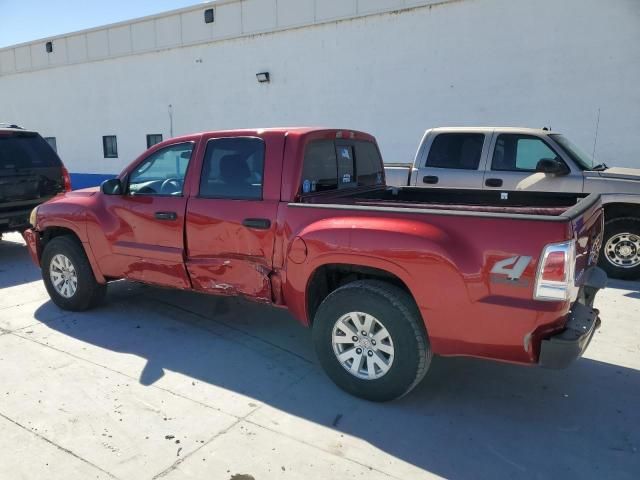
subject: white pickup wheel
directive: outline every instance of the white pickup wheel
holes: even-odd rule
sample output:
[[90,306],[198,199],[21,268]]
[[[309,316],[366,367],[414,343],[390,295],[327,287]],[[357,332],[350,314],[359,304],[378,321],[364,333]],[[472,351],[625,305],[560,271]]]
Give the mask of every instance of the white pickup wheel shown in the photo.
[[313,325],[313,339],[316,352],[322,366],[330,378],[340,387],[351,394],[373,401],[387,401],[401,397],[413,389],[426,374],[432,355],[422,318],[413,300],[407,292],[391,284],[375,280],[363,280],[350,283],[337,289],[325,298],[317,310]]
[[630,217],[608,219],[605,223],[603,246],[601,251],[599,264],[607,273],[611,278],[626,279],[636,279],[640,278],[640,218]]
[[43,281],[51,299],[60,308],[73,311],[82,311],[94,307],[104,298],[106,291],[106,285],[99,284],[96,280],[89,262],[79,241],[70,236],[62,236],[54,238],[47,243],[43,252],[41,266]]

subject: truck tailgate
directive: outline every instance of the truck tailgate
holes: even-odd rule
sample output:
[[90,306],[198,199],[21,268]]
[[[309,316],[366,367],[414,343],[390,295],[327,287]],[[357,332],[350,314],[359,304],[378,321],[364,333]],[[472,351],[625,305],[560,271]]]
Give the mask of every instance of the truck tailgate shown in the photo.
[[598,257],[602,243],[604,224],[604,214],[602,208],[601,200],[599,195],[590,195],[567,213],[572,213],[571,225],[572,229],[573,237],[576,243],[576,264],[575,273],[576,285],[581,285],[584,279],[584,275],[587,269],[596,265],[598,261]]
[[403,187],[409,185],[412,171],[412,164],[385,164],[384,168],[385,172],[385,182],[387,186]]

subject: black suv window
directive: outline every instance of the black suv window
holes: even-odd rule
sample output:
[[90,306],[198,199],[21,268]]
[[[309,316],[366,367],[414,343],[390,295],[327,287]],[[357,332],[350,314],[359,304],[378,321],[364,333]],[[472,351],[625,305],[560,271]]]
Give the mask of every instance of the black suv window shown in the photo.
[[262,195],[265,145],[262,139],[253,137],[232,137],[209,140],[205,154],[201,176],[199,196],[204,197],[238,199],[261,199]]
[[40,168],[45,167],[57,167],[61,165],[60,159],[48,143],[39,135],[35,133],[23,132],[9,135],[9,136],[0,135],[0,169]]
[[372,142],[356,140],[319,140],[310,142],[306,147],[303,168],[301,189],[302,193],[311,193],[350,187],[379,185],[383,183],[383,163],[376,145]]
[[426,163],[426,167],[472,170],[477,170],[480,161],[485,135],[480,133],[443,133],[437,135],[432,143]]

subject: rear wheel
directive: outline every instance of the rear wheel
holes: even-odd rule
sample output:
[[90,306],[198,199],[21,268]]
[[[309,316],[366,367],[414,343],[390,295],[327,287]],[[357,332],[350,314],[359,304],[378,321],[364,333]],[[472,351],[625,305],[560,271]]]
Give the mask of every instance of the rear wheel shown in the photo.
[[320,362],[329,377],[340,387],[351,394],[373,401],[387,401],[401,397],[413,389],[426,374],[432,355],[420,314],[412,298],[403,290],[393,285],[381,281],[365,280],[351,283],[339,288],[326,297],[319,307],[314,319],[313,336],[315,349]]
[[603,247],[600,256],[599,264],[607,273],[611,277],[621,279],[635,279],[640,278],[640,219],[633,217],[620,217],[606,221],[604,230]]
[[53,302],[62,309],[74,311],[82,311],[94,307],[104,298],[106,291],[106,285],[99,284],[96,280],[83,248],[78,241],[68,235],[55,238],[48,242],[43,252],[41,268],[43,280],[47,290]]

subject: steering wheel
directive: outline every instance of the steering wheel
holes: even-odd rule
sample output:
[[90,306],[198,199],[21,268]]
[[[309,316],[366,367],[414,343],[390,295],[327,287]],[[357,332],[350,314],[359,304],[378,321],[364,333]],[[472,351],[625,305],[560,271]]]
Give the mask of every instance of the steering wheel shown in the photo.
[[182,189],[182,184],[180,180],[176,178],[169,178],[164,180],[160,188],[160,193],[165,194],[174,194],[179,193]]

